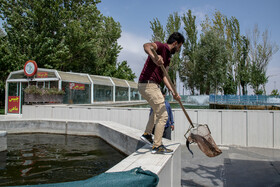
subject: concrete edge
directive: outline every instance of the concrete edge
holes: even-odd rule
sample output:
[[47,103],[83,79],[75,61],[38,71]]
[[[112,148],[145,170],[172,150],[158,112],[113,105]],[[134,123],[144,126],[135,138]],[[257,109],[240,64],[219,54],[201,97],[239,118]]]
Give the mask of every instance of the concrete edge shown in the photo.
[[0,131],[7,131],[8,134],[13,133],[48,133],[63,134],[80,135],[99,136],[107,142],[129,156],[105,172],[111,172],[126,171],[136,167],[140,167],[145,170],[149,170],[157,174],[160,180],[158,186],[181,186],[181,169],[180,165],[181,161],[181,153],[180,144],[163,138],[163,143],[169,148],[174,150],[174,155],[165,155],[151,154],[149,146],[144,144],[139,138],[143,132],[139,130],[117,123],[109,121],[94,121],[70,120],[69,121],[63,120],[36,120],[32,119],[8,120],[9,119],[0,121]]

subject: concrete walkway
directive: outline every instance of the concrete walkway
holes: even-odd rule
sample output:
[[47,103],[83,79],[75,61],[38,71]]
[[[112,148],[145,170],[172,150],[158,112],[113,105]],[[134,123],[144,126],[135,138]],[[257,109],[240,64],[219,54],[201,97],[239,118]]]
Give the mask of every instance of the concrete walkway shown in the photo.
[[243,147],[225,147],[221,148],[223,152],[221,155],[213,158],[209,158],[202,153],[196,145],[191,145],[191,149],[194,154],[193,158],[185,145],[181,145],[182,153],[182,172],[181,183],[183,187],[188,186],[210,186],[245,187],[268,187],[266,186],[276,187],[280,187],[280,149],[249,148]]

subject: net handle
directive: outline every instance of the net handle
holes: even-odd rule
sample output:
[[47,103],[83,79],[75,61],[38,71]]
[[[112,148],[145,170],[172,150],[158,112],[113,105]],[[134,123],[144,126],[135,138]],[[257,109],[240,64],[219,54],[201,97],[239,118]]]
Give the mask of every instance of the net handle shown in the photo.
[[[168,73],[163,65],[160,65],[160,67],[163,72],[164,76],[166,76],[167,79],[173,90],[175,95],[179,95],[178,94],[174,85],[170,78],[170,75],[169,77]],[[188,120],[192,128],[194,128],[194,126],[190,118],[183,105],[181,101],[182,100],[178,100],[179,104]],[[153,47],[150,48],[156,60],[160,59],[159,58],[157,53]]]

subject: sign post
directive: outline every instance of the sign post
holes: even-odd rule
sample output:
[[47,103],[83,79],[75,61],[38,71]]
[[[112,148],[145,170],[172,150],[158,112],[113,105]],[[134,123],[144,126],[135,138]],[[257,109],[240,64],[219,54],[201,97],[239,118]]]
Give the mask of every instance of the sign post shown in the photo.
[[38,67],[36,62],[32,60],[30,60],[26,62],[24,66],[24,73],[27,77],[31,77],[35,75],[37,71]]

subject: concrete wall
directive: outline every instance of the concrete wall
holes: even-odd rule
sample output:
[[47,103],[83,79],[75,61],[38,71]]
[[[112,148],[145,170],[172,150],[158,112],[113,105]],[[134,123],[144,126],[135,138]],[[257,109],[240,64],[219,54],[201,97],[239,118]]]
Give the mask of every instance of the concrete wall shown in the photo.
[[[0,152],[7,150],[7,142],[6,131],[0,131]],[[1,165],[0,168],[1,170]],[[1,160],[1,156],[0,158]]]
[[[219,145],[230,145],[256,147],[275,148],[280,148],[280,111],[262,110],[212,110],[196,109],[187,111],[193,123],[208,124],[215,142]],[[93,120],[112,121],[144,131],[147,121],[148,121],[149,109],[141,108],[123,108],[101,107],[77,106],[33,106],[25,105],[23,108],[23,119],[55,119],[78,120]],[[172,134],[172,140],[185,144],[184,133],[188,130],[189,124],[184,114],[181,109],[173,109],[175,124],[175,130]]]
[[160,180],[158,186],[161,187],[174,187],[181,186],[181,155],[180,144],[168,140],[164,140],[165,145],[174,150],[173,155],[152,155],[149,146],[144,144],[139,138],[142,134],[142,131],[137,129],[128,127],[115,122],[106,121],[94,122],[78,120],[25,120],[20,119],[12,120],[2,119],[0,122],[0,132],[5,130],[8,134],[11,133],[57,133],[61,134],[84,135],[99,136],[113,146],[125,153],[129,155],[129,156],[106,172],[111,172],[126,171],[141,166],[142,169],[151,171],[157,174]]

